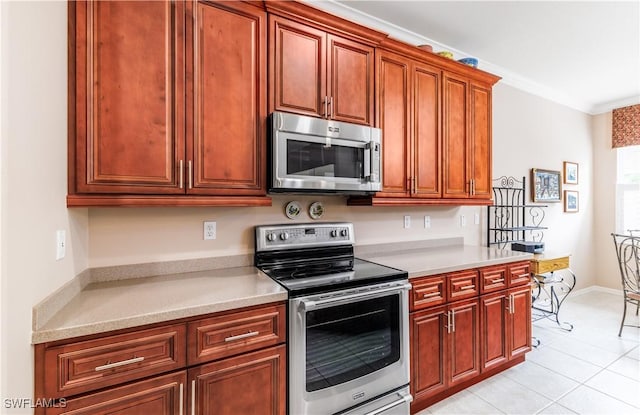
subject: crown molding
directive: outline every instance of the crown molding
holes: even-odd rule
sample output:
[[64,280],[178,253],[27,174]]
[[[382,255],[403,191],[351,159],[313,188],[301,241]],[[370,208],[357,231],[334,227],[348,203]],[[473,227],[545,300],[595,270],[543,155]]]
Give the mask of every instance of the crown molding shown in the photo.
[[453,52],[456,58],[471,56],[477,57],[479,61],[478,65],[481,69],[499,76],[502,78],[501,82],[523,91],[591,115],[608,111],[614,107],[609,108],[611,103],[604,105],[594,105],[574,98],[553,88],[543,85],[504,68],[486,61],[475,55],[462,51],[399,26],[357,10],[343,3],[339,3],[334,0],[300,0],[303,2],[335,15],[386,33],[393,38],[413,45],[428,44],[432,45],[435,50],[447,50]]

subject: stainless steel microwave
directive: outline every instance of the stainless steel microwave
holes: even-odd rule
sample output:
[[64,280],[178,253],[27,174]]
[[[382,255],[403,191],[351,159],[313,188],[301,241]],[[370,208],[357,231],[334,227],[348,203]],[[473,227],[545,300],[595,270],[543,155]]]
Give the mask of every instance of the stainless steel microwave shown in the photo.
[[371,127],[280,112],[273,112],[270,119],[271,131],[269,147],[270,159],[270,192],[297,192],[366,194],[381,190],[381,129]]

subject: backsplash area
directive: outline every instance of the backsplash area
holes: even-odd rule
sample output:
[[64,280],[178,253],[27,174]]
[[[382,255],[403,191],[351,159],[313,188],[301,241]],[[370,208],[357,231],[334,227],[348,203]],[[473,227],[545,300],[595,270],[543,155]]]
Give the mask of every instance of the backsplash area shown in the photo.
[[[357,245],[405,241],[413,241],[454,237],[463,237],[466,244],[481,245],[483,240],[482,227],[486,220],[486,207],[360,207],[346,206],[346,198],[339,196],[274,195],[272,207],[187,208],[89,209],[89,267],[97,267],[233,255],[252,253],[254,244],[254,226],[264,224],[313,222],[308,211],[313,202],[319,201],[325,206],[320,221],[345,221],[354,223]],[[216,221],[216,240],[203,240],[203,221]],[[288,219],[284,212],[288,201],[297,201],[303,211],[294,219]],[[404,228],[404,216],[410,216],[410,228]],[[429,216],[431,226],[425,229],[425,216]],[[479,214],[480,224],[475,224],[475,214]],[[465,226],[461,226],[461,216],[464,216]]]

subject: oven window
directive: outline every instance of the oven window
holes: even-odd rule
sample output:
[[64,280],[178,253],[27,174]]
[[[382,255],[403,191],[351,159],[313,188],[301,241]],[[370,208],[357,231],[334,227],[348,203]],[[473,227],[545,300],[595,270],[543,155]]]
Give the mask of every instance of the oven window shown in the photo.
[[320,177],[363,178],[363,164],[364,150],[360,148],[335,145],[328,147],[322,144],[293,140],[287,140],[287,174]]
[[400,335],[399,294],[387,296],[311,311],[306,314],[306,391],[311,392],[349,381],[379,370],[399,360],[400,356]]

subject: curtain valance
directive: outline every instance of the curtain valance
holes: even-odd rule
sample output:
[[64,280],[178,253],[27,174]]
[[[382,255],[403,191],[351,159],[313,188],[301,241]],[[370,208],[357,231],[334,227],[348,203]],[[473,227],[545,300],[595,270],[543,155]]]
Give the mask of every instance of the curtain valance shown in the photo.
[[612,110],[612,148],[634,145],[640,145],[640,104]]

